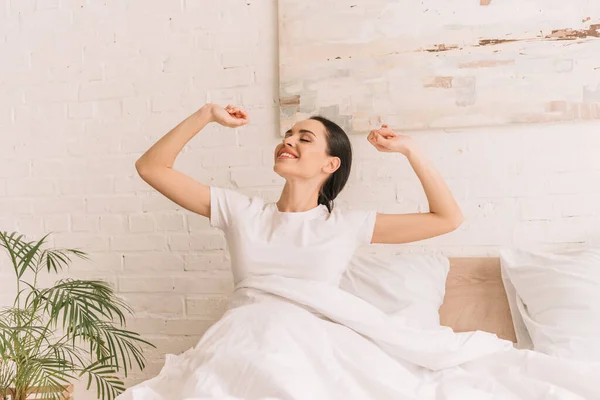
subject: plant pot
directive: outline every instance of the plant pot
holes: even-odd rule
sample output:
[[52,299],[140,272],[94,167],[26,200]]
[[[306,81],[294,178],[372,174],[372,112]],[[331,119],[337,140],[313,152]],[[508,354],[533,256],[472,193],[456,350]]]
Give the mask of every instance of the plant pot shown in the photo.
[[46,387],[41,387],[33,389],[36,390],[24,399],[16,399],[13,387],[8,389],[8,396],[6,400],[33,400],[42,398],[42,394],[52,394],[60,396],[62,395],[62,397],[58,397],[59,399],[64,400],[73,400],[73,395],[74,386],[71,384],[65,386],[63,392],[57,392],[50,389]]

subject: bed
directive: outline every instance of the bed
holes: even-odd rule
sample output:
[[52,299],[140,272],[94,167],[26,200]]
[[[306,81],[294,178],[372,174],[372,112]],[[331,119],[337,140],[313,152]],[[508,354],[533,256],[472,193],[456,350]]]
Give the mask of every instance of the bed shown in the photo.
[[426,400],[491,399],[600,400],[597,382],[600,365],[552,357],[541,353],[514,348],[515,336],[507,297],[504,290],[499,258],[453,258],[450,262],[444,301],[439,311],[443,328],[417,328],[383,312],[360,298],[329,284],[276,276],[256,276],[243,280],[234,294],[231,307],[221,320],[210,328],[195,347],[179,355],[168,355],[159,375],[128,389],[118,400],[159,400],[191,398],[222,400],[323,399],[342,398],[350,400],[377,399],[422,399]]

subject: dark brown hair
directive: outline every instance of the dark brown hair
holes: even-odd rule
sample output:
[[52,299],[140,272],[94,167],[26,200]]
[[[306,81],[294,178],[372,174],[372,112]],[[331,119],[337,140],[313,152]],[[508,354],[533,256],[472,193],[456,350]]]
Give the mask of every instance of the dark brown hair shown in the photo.
[[335,157],[339,157],[341,161],[341,165],[335,172],[330,175],[321,188],[318,198],[318,203],[326,206],[330,213],[334,206],[334,200],[344,187],[348,180],[350,174],[352,162],[352,150],[350,141],[346,133],[340,126],[328,119],[321,116],[313,116],[309,119],[319,121],[324,125],[327,135],[327,154]]

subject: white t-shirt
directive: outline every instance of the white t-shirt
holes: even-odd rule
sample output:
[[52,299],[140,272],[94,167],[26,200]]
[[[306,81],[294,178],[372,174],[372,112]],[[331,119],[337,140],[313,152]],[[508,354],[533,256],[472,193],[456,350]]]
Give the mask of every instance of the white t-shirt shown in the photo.
[[357,247],[371,242],[376,216],[376,211],[350,210],[341,210],[335,206],[330,214],[324,204],[303,212],[279,212],[276,203],[266,203],[258,197],[250,197],[233,190],[211,186],[211,204],[210,225],[219,228],[225,232],[231,258],[235,285],[248,277],[260,275],[274,275],[326,282],[337,286]]

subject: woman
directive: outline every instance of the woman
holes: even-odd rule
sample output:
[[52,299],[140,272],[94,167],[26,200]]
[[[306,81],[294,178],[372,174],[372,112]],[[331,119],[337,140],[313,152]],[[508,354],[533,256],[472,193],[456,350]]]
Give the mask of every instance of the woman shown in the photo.
[[566,386],[575,392],[596,393],[594,373],[590,371],[585,382],[574,368],[559,368],[566,361],[514,350],[512,344],[486,332],[455,333],[449,328],[416,329],[388,316],[371,304],[339,288],[339,280],[359,243],[403,243],[433,237],[456,229],[462,221],[462,214],[443,180],[410,138],[393,132],[385,125],[369,134],[368,140],[380,152],[401,152],[407,157],[423,186],[429,202],[430,213],[391,215],[359,210],[343,211],[335,207],[333,202],[348,180],[351,164],[351,147],[347,136],[339,126],[325,118],[315,117],[296,123],[274,151],[274,171],[286,180],[279,201],[271,203],[227,189],[206,186],[172,169],[175,158],[187,142],[210,121],[229,127],[239,127],[248,123],[247,113],[235,107],[207,104],[164,136],[137,161],[136,166],[143,179],[170,199],[185,208],[209,218],[211,225],[224,230],[228,242],[236,286],[229,309],[202,337],[197,345],[178,356],[168,355],[164,366],[158,376],[128,389],[119,400],[213,399],[308,399],[385,400],[414,399],[441,400],[476,398],[513,399],[534,398],[555,399],[592,397],[562,397],[567,392],[552,385],[558,369]]
[[[256,212],[251,223],[260,223],[265,230],[255,230],[258,235],[268,236],[272,231],[272,218],[276,215],[298,215],[319,214],[318,220],[322,222],[335,215],[337,223],[344,219],[341,213],[335,214],[334,201],[347,182],[351,170],[352,155],[350,142],[345,132],[335,123],[320,117],[314,117],[294,124],[274,151],[274,171],[286,180],[280,199],[276,203]],[[249,122],[247,112],[230,105],[224,108],[214,104],[207,104],[182,122],[150,148],[136,163],[136,168],[143,179],[161,193],[182,207],[211,219],[211,223],[225,230],[231,216],[224,213],[235,212],[241,215],[241,210],[252,201],[239,193],[205,185],[172,168],[177,155],[185,145],[191,139],[210,122],[215,122],[227,127],[241,127]],[[380,152],[398,152],[406,156],[422,184],[429,203],[429,213],[397,214],[366,213],[362,226],[352,228],[361,230],[366,242],[394,244],[411,242],[433,237],[455,230],[463,221],[461,211],[447,186],[439,174],[410,137],[394,133],[386,124],[380,129],[371,131],[367,140]],[[314,250],[305,246],[294,250],[309,253]],[[360,223],[358,216],[349,213],[347,218],[354,217],[353,224]],[[238,259],[234,257],[233,264],[235,270]],[[320,247],[320,251],[334,250]],[[319,235],[318,230],[311,234]]]

